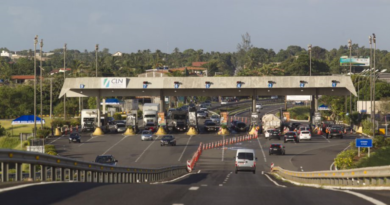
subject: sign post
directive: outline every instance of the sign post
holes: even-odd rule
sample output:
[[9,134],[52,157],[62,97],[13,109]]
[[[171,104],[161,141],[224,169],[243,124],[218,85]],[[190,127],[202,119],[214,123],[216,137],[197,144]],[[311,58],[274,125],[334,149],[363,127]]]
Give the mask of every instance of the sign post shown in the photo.
[[368,148],[368,157],[370,157],[370,149],[373,145],[373,140],[371,139],[366,139],[360,138],[355,140],[355,144],[358,149],[358,157],[360,157],[360,149],[361,147],[366,148]]

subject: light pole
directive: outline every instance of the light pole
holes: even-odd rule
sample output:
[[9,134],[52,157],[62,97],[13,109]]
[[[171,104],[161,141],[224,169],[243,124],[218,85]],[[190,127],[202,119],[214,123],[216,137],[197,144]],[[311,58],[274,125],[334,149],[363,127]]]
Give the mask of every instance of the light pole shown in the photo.
[[96,77],[98,77],[97,72],[98,66],[97,62],[98,63],[97,57],[99,46],[99,44],[96,44],[95,48],[95,52],[96,64]]
[[42,79],[43,81],[42,74],[43,70],[42,65],[42,53],[43,43],[43,39],[41,39],[40,46],[40,108],[41,124],[41,129],[43,129],[43,119],[42,121],[43,115],[43,104],[42,100],[43,102],[42,87]]
[[33,133],[34,139],[35,141],[36,133],[36,78],[37,80],[36,73],[36,48],[38,41],[38,35],[36,35],[34,39],[34,129]]
[[[67,45],[65,42],[64,46],[64,50],[63,48],[64,52],[64,84],[65,82],[66,74],[65,76],[66,70],[66,57]],[[64,94],[64,121],[66,118],[66,94]]]
[[369,74],[370,82],[370,111],[371,121],[373,124],[373,108],[372,110],[373,105],[372,98],[373,100],[372,91],[372,84],[373,86],[372,77],[372,36],[369,36],[370,50],[370,76]]
[[373,99],[374,103],[373,108],[374,115],[373,122],[373,137],[375,137],[375,115],[376,111],[375,107],[376,101],[375,95],[376,93],[376,84],[375,86],[376,80],[376,58],[375,60],[376,54],[376,36],[373,32],[372,36],[373,36],[374,49],[373,64],[374,62],[373,70],[374,68],[373,79]]
[[[350,72],[349,72],[352,79],[352,71],[351,73],[352,67],[352,61],[351,56],[352,46],[352,42],[349,38],[348,42],[348,46],[350,51],[349,57],[350,65]],[[352,111],[352,96],[350,92],[350,110],[349,115],[351,115]]]
[[312,46],[310,43],[308,46],[309,55],[309,59],[310,63],[309,62],[310,72],[309,70],[310,73],[310,77],[311,75],[311,54]]

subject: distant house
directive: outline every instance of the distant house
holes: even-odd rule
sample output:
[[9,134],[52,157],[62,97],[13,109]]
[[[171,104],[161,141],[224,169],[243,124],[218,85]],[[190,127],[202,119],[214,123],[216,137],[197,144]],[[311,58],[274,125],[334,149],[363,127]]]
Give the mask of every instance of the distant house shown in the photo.
[[190,74],[195,74],[201,76],[205,75],[206,77],[207,75],[207,68],[199,67],[194,67],[189,66],[185,67],[175,68],[169,69],[169,72],[181,71],[184,75],[185,69],[186,71],[186,68],[189,73]]
[[[12,75],[11,77],[11,81],[15,83],[16,84],[24,84],[29,82],[33,82],[34,80],[34,75]],[[36,77],[39,78],[39,76]]]
[[[53,70],[48,74],[53,75],[59,73],[64,73],[64,68],[60,68],[58,69]],[[66,68],[66,72],[69,72],[73,69],[70,68]]]
[[6,57],[11,58],[12,54],[7,52],[7,51],[2,50],[1,54],[0,55],[2,57]]
[[202,65],[209,63],[207,62],[192,62],[192,66],[195,67],[199,67],[204,66]]
[[115,53],[111,56],[117,56],[121,57],[123,54],[123,53],[118,51],[118,52]]

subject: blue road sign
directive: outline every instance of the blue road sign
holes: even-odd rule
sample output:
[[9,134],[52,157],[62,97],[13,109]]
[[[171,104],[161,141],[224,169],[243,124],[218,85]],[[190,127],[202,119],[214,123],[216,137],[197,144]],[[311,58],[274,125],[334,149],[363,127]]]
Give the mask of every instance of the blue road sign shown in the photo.
[[300,87],[303,88],[305,85],[305,83],[300,83]]
[[333,82],[332,85],[332,87],[336,87],[337,85],[337,83]]
[[268,86],[270,88],[274,87],[273,86],[273,83],[269,83]]
[[147,88],[147,84],[143,84],[143,88],[146,89]]
[[174,86],[176,89],[179,88],[179,84],[177,83],[175,83]]
[[356,139],[355,143],[356,145],[356,147],[358,147],[371,148],[373,145],[373,140],[371,139]]
[[206,88],[210,88],[210,83],[206,83]]
[[84,84],[80,84],[80,89],[82,89],[86,86]]
[[241,88],[241,83],[237,83],[237,88]]

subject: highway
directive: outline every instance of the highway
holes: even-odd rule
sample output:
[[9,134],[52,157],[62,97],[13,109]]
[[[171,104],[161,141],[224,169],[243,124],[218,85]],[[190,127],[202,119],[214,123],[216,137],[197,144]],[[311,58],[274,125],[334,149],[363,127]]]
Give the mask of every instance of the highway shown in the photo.
[[[362,198],[344,191],[296,186],[275,179],[267,173],[270,169],[271,163],[289,170],[300,171],[329,170],[335,156],[352,142],[358,135],[348,135],[341,139],[327,139],[322,136],[314,135],[312,141],[302,141],[298,143],[286,143],[286,155],[268,155],[268,150],[271,143],[284,143],[278,140],[266,140],[262,135],[257,139],[238,143],[220,148],[204,150],[193,172],[182,178],[167,183],[149,184],[116,184],[66,183],[48,184],[28,187],[0,193],[1,204],[170,204],[262,204],[351,204],[355,205],[366,204],[377,204],[375,200],[386,203],[390,202],[390,191],[353,191],[353,193],[360,193],[369,198]],[[154,168],[170,165],[183,164],[192,157],[200,142],[205,143],[240,136],[246,133],[231,134],[227,136],[219,136],[214,133],[203,133],[193,136],[182,134],[173,134],[177,140],[177,146],[160,146],[157,135],[154,141],[141,141],[139,134],[127,137],[120,134],[109,134],[102,136],[92,137],[87,134],[83,134],[81,144],[73,143],[69,144],[66,137],[53,138],[49,142],[56,146],[60,155],[92,162],[98,154],[113,154],[119,161],[119,165],[150,168]],[[234,173],[234,158],[237,148],[250,148],[255,150],[258,159],[256,174],[245,172]],[[264,106],[261,114],[277,112],[281,105]],[[237,116],[249,116],[248,111]],[[202,119],[199,124],[204,124]]]

